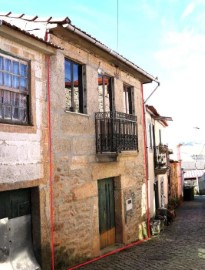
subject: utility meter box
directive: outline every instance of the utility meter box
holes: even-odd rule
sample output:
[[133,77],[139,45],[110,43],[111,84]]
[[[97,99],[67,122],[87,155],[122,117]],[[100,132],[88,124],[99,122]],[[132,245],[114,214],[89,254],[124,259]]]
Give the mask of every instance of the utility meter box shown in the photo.
[[133,206],[132,202],[132,198],[130,198],[126,200],[126,211],[132,210]]

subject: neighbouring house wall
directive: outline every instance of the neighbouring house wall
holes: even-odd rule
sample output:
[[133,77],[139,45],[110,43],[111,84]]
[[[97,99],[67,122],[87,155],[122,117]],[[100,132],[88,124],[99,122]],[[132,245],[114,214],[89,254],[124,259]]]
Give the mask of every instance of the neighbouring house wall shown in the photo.
[[[148,109],[146,112],[146,120],[147,142],[147,162],[148,168],[149,190],[149,203],[150,217],[154,217],[156,213],[156,207],[166,207],[168,203],[168,191],[169,187],[168,180],[168,163],[164,165],[165,167],[163,168],[163,164],[159,169],[155,163],[155,156],[159,152],[155,149],[161,144],[163,146],[164,142],[163,134],[165,126],[159,121],[155,120],[151,112],[150,113]],[[163,153],[162,155],[167,157],[163,160],[168,160],[168,153]],[[156,202],[156,201],[158,201],[158,206]],[[161,138],[159,137],[161,133]],[[168,147],[167,150],[168,152]]]
[[[48,155],[47,112],[46,87],[45,56],[41,53],[35,51],[15,42],[0,37],[0,48],[7,53],[29,61],[31,62],[31,80],[30,84],[31,88],[31,105],[30,107],[32,120],[32,124],[26,126],[0,123],[0,197],[2,191],[29,188],[31,189],[33,231],[33,235],[35,243],[34,247],[38,252],[37,257],[41,258],[43,269],[50,269],[50,258],[49,253],[50,247],[50,226],[49,203],[48,167]],[[47,255],[48,261],[46,259]]]
[[[54,234],[56,265],[58,269],[64,268],[96,256],[100,256],[98,197],[98,188],[97,184],[99,179],[110,178],[114,178],[115,187],[116,237],[116,241],[120,243],[127,244],[137,240],[138,238],[138,227],[142,221],[146,220],[146,197],[144,156],[143,125],[141,86],[140,82],[135,78],[121,71],[118,71],[119,78],[115,77],[116,68],[110,65],[101,58],[56,38],[52,36],[52,42],[59,44],[64,47],[64,51],[59,51],[56,55],[51,58],[51,72],[52,131],[53,168],[54,182],[54,199],[55,219]],[[117,161],[100,163],[96,155],[95,118],[94,114],[99,111],[98,98],[98,72],[99,62],[104,71],[111,76],[115,76],[114,82],[115,86],[115,103],[117,111],[121,111],[122,104],[123,82],[128,84],[134,86],[134,95],[135,111],[138,118],[138,135],[139,151],[123,152],[118,154]],[[73,60],[86,65],[86,76],[87,114],[83,114],[70,112],[65,112],[64,77],[64,56]],[[125,212],[125,201],[130,198],[132,199],[133,207],[131,211]]]
[[149,204],[150,216],[151,218],[155,216],[156,212],[155,199],[154,184],[156,179],[155,175],[154,166],[154,151],[153,138],[152,134],[152,142],[150,142],[150,133],[149,126],[150,124],[154,124],[154,122],[152,119],[150,114],[146,112],[146,125],[147,143],[147,164],[148,168],[149,190]]
[[159,200],[159,207],[166,207],[168,203],[168,181],[167,174],[160,174],[162,175],[157,175],[158,184]]
[[182,187],[180,173],[180,163],[178,162],[171,162],[170,165],[170,180],[171,178],[170,185],[170,197],[172,198],[176,198],[180,199],[182,195]]
[[[168,203],[168,175],[166,171],[165,173],[157,175],[158,182],[159,200],[159,207],[165,206],[166,207]],[[164,140],[163,133],[165,127],[162,125],[160,121],[155,121],[155,132],[156,146],[158,146],[160,144],[164,144]],[[161,139],[160,136],[160,130],[161,132]],[[166,156],[166,159],[168,159],[168,156]],[[166,155],[165,153],[164,155]]]
[[204,173],[201,178],[200,176],[198,180],[199,190],[199,194],[201,195],[205,195],[205,176]]

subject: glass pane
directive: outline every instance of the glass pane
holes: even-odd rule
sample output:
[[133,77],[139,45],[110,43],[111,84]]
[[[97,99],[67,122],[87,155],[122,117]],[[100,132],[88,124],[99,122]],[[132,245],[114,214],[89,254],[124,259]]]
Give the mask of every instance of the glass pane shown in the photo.
[[4,109],[4,119],[11,119],[11,106],[5,106]]
[[25,90],[27,90],[28,89],[27,84],[27,79],[25,78],[20,78],[20,89]]
[[0,119],[3,119],[3,107],[4,106],[0,105]]
[[71,110],[71,89],[69,88],[70,89],[66,88],[65,89],[65,93],[66,107],[67,110]]
[[19,97],[19,107],[26,108],[27,108],[27,96],[20,94]]
[[98,97],[99,111],[102,112],[106,111],[104,112],[110,111],[111,106],[110,103],[110,94],[109,96],[110,82],[111,78],[106,76],[102,76],[101,74],[98,74]]
[[104,108],[103,103],[103,84],[102,75],[100,74],[98,74],[98,100],[99,108],[99,112],[103,112],[104,109],[102,108]]
[[6,104],[10,105],[11,103],[11,93],[8,91],[4,91],[4,94],[3,103]]
[[19,77],[17,76],[12,76],[13,78],[12,83],[12,87],[16,89],[19,89]]
[[25,109],[19,108],[19,121],[26,123],[27,121],[27,110]]
[[19,94],[17,93],[12,93],[12,105],[17,106],[19,106]]
[[73,111],[78,112],[79,112],[79,91],[78,87],[74,87],[74,106]]
[[74,82],[78,82],[78,69],[79,65],[78,64],[74,64],[73,66],[74,78]]
[[3,90],[0,90],[0,104],[3,104],[3,97],[4,93]]
[[9,59],[5,59],[5,63],[4,70],[10,73],[11,73],[11,60]]
[[4,57],[0,56],[0,70],[3,70],[3,58]]
[[68,88],[66,87],[70,88],[71,86],[71,62],[67,60],[65,60],[65,87]]
[[23,77],[27,77],[27,65],[23,64],[20,64],[20,75]]
[[11,74],[7,73],[4,73],[4,85],[8,87],[11,87]]
[[19,108],[17,107],[13,107],[12,110],[12,120],[19,120]]
[[0,85],[3,85],[3,72],[0,71]]
[[73,72],[74,88],[74,110],[75,112],[79,112],[80,111],[79,108],[79,75],[78,77],[79,65],[77,64],[73,64]]
[[19,62],[13,61],[13,74],[19,75]]

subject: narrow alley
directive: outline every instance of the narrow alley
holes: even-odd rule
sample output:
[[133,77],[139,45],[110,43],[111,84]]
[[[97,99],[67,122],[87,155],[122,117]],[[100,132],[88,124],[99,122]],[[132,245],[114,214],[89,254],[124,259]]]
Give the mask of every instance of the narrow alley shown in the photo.
[[110,270],[117,269],[130,270],[128,269],[150,270],[154,269],[161,270],[180,270],[184,269],[189,270],[200,270],[205,269],[205,196],[196,196],[194,201],[189,201],[183,202],[182,206],[177,211],[177,216],[174,222],[169,226],[159,235],[146,242],[124,250],[116,254],[107,257],[77,269],[92,270]]

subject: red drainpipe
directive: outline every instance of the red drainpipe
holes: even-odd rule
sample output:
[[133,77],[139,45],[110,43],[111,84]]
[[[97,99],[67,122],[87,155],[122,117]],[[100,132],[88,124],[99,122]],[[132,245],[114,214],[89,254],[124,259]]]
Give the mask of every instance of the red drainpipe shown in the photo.
[[144,146],[144,157],[145,171],[146,193],[146,203],[147,207],[146,211],[147,215],[147,222],[148,238],[150,238],[150,215],[149,206],[149,202],[148,179],[148,167],[147,146],[146,129],[145,109],[144,98],[143,83],[142,85],[141,83],[142,104],[143,110],[143,128]]
[[51,237],[50,235],[51,247],[51,264],[52,268],[50,269],[54,270],[55,266],[54,265],[54,218],[53,199],[53,175],[52,148],[52,138],[51,119],[51,110],[50,99],[51,101],[50,94],[50,56],[46,56],[47,70],[47,85],[48,105],[48,132],[49,152],[49,181],[50,201],[50,231]]

